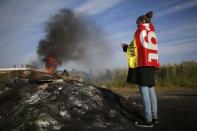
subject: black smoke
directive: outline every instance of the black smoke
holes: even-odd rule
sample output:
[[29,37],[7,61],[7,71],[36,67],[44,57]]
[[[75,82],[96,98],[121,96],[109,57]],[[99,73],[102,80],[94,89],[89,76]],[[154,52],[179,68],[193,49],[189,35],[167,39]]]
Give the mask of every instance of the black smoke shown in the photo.
[[[39,41],[39,44],[37,49],[37,53],[39,58],[42,62],[46,63],[47,59],[50,57],[57,59],[59,65],[72,61],[78,63],[91,66],[98,66],[94,68],[97,68],[99,65],[99,63],[104,63],[105,61],[106,56],[109,56],[109,44],[104,36],[104,35],[101,29],[96,26],[95,23],[90,20],[87,16],[76,13],[71,10],[67,9],[61,9],[58,13],[51,17],[47,23],[45,29],[45,38]],[[90,67],[93,68],[95,67]]]

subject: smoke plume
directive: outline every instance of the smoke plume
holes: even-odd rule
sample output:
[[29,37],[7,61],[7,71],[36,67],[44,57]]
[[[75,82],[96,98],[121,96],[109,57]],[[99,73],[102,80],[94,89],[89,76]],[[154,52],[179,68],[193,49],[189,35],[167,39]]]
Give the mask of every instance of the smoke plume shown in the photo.
[[101,66],[101,63],[103,64],[102,66],[104,66],[106,56],[110,56],[109,49],[109,44],[101,30],[86,16],[74,13],[74,12],[68,9],[61,9],[58,13],[50,18],[46,25],[45,29],[46,35],[45,33],[45,38],[39,41],[39,44],[37,49],[37,53],[39,57],[40,60],[46,64],[49,58],[53,58],[57,60],[58,65],[60,65],[64,63],[72,62],[79,63],[86,66],[87,65],[91,68],[97,68]]

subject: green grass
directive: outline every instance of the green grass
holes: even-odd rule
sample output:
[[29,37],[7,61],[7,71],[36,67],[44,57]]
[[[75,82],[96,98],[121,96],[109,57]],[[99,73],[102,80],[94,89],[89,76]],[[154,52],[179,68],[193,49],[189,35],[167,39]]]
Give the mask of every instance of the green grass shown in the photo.
[[[156,87],[161,88],[170,88],[174,89],[181,88],[181,89],[186,88],[197,88],[197,62],[195,61],[186,61],[179,64],[170,64],[162,65],[160,69],[156,72]],[[128,85],[128,83],[126,81],[128,69],[124,68],[119,68],[117,69],[111,70],[107,70],[103,73],[98,76],[94,79],[94,83],[101,85],[105,85],[111,88],[117,88],[132,87],[136,87],[136,85]]]

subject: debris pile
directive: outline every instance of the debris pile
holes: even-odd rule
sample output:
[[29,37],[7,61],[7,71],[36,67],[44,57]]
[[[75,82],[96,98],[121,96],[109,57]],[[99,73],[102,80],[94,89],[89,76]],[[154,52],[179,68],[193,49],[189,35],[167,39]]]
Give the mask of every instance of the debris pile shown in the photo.
[[[93,85],[77,81],[56,81],[40,83],[36,83],[29,80],[28,82],[17,88],[9,88],[3,91],[0,95],[0,130],[2,131],[6,130],[23,131],[60,131],[67,130],[71,131],[75,130],[79,131],[104,130],[108,131],[121,130],[125,130],[133,128],[132,121],[139,118],[138,113],[138,108],[133,102],[131,98],[126,98],[110,91],[109,89],[97,87]],[[21,81],[20,79],[14,81],[16,82]]]

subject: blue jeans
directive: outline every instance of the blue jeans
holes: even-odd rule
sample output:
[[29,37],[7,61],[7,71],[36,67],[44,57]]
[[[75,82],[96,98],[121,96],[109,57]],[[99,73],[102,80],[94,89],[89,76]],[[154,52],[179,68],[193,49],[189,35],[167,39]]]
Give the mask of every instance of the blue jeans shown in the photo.
[[142,99],[142,102],[144,110],[144,114],[145,120],[149,122],[153,120],[151,119],[157,119],[157,99],[154,88],[155,87],[141,86],[139,88]]

